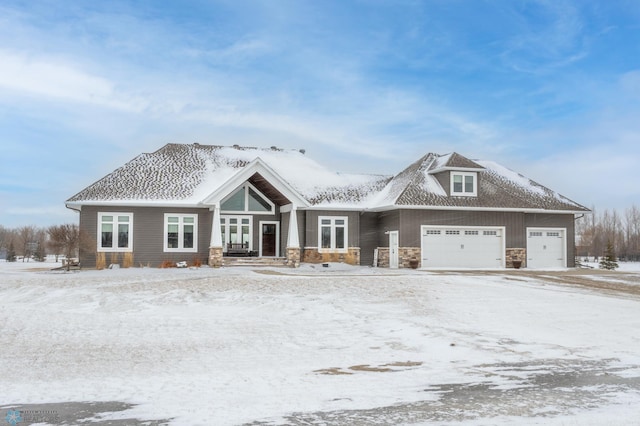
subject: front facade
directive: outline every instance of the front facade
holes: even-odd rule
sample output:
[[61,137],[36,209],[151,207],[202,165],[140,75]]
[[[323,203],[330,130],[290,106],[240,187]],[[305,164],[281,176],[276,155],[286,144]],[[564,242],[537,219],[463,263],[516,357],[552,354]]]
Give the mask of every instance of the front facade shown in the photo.
[[302,262],[317,263],[334,262],[395,268],[411,267],[434,268],[506,268],[516,266],[535,268],[562,268],[574,266],[574,218],[588,209],[496,163],[485,161],[472,161],[456,153],[444,155],[428,154],[395,176],[337,174],[326,170],[299,151],[200,145],[169,144],[155,152],[141,155],[67,200],[67,206],[79,212],[81,229],[95,238],[95,251],[81,253],[81,264],[91,267],[101,262],[146,266],[181,263],[222,266],[233,257],[266,258],[294,267]]

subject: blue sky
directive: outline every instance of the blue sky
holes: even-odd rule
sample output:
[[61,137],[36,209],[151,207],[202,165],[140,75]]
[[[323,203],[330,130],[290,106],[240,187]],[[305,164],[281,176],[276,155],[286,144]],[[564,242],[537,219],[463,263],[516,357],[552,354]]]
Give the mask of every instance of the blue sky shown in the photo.
[[50,1],[0,1],[0,225],[47,225],[77,221],[76,214],[64,208],[64,200],[142,152],[151,152],[170,142],[305,148],[309,156],[337,171],[394,174],[427,152],[458,152],[468,157],[497,161],[589,207],[622,209],[640,201],[640,7],[636,1],[483,1],[477,0],[369,1],[146,1],[72,2]]

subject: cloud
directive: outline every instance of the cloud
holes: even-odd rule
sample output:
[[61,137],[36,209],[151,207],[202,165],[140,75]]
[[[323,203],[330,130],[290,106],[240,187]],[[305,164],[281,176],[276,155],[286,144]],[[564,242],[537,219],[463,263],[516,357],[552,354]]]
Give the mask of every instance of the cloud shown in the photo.
[[0,88],[12,92],[21,92],[34,96],[41,96],[67,102],[97,105],[129,112],[140,112],[147,106],[147,102],[140,98],[117,92],[114,83],[104,78],[87,73],[75,66],[59,60],[33,55],[21,54],[0,49]]

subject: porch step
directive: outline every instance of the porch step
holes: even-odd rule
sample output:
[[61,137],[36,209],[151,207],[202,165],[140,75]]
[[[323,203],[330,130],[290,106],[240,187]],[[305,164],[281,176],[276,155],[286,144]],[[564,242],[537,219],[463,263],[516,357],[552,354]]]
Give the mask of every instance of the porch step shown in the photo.
[[268,258],[264,257],[236,257],[224,256],[223,259],[223,265],[231,267],[234,266],[253,266],[257,267],[262,266],[271,266],[282,267],[286,266],[286,258],[282,257],[273,258],[271,257]]

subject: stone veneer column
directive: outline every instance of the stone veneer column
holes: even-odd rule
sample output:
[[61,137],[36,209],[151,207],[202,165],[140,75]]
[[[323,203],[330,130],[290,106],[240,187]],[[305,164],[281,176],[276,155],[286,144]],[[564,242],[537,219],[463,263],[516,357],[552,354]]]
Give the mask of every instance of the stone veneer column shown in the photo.
[[219,267],[223,266],[223,248],[221,247],[210,247],[209,252],[209,262],[208,262],[210,267],[219,268]]
[[287,265],[293,268],[296,268],[300,266],[301,250],[299,247],[287,247],[286,250]]
[[505,268],[514,268],[513,261],[521,261],[521,267],[526,267],[526,248],[506,248],[506,263]]

